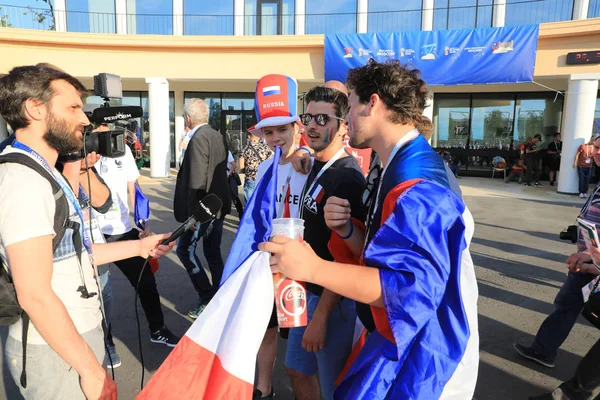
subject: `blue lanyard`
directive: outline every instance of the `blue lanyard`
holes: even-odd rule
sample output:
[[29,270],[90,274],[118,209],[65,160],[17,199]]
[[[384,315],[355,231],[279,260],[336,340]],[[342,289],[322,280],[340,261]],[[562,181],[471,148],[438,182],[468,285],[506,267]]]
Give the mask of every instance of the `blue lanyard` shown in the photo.
[[76,211],[81,221],[81,227],[80,231],[84,245],[89,255],[92,256],[92,251],[91,242],[87,236],[84,225],[85,223],[84,217],[79,202],[76,198],[72,190],[68,184],[66,184],[64,180],[57,177],[44,158],[28,146],[15,140],[12,144],[12,147],[18,149],[27,153],[40,162],[45,169],[49,172],[60,186],[63,192]]

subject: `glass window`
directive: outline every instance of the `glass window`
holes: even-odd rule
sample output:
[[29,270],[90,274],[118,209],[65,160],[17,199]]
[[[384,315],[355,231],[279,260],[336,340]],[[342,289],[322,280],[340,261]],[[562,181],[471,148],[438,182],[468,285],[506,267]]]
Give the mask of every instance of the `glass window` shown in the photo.
[[218,1],[212,0],[184,0],[184,35],[233,35],[234,31],[234,17],[233,0],[222,0]]
[[562,117],[563,101],[563,96],[552,94],[525,94],[517,94],[514,139],[515,143],[522,143],[532,139],[535,134],[541,134],[544,142],[541,147],[553,140],[553,134],[560,131]]
[[435,148],[464,148],[467,144],[469,136],[470,106],[470,95],[436,95],[434,101],[433,123],[435,127],[431,145]]
[[588,18],[595,18],[600,17],[600,0],[590,0],[588,12]]
[[480,28],[491,27],[492,21],[493,0],[435,0],[434,5],[434,11],[433,30],[457,29]]
[[368,32],[375,32],[406,31],[421,30],[422,0],[408,0],[400,1],[378,0],[370,0],[368,3]]
[[533,2],[525,2],[521,0],[506,0],[506,20],[505,25],[510,26],[528,24],[535,24],[547,22],[563,21],[572,19],[573,11],[573,0],[544,0]]
[[133,34],[154,34],[173,35],[173,0],[165,0],[139,1],[127,1],[127,25],[128,33]]
[[470,148],[476,149],[483,148],[490,148],[509,149],[512,142],[513,136],[513,127],[515,106],[514,95],[510,94],[496,94],[490,95],[482,94],[480,95],[473,95],[472,106],[471,127]]
[[26,29],[51,30],[55,30],[53,14],[48,4],[42,1],[30,0],[3,0],[0,9],[0,27],[8,27]]
[[99,0],[66,0],[67,16],[66,14],[67,24],[67,30],[70,32],[109,33],[116,33],[116,26],[115,5],[115,1]]
[[[245,22],[244,27],[245,31],[245,35],[254,35],[258,34],[265,35],[275,35],[277,34],[290,35],[294,34],[295,8],[295,0],[245,0]],[[257,32],[259,14],[261,16],[260,20],[261,32]]]
[[596,103],[595,113],[594,120],[595,123],[593,128],[595,133],[596,133],[600,134],[600,92],[599,90],[598,97]]
[[306,23],[305,30],[306,34],[352,33],[356,33],[357,29],[357,0],[340,0],[334,1],[312,0],[306,0]]

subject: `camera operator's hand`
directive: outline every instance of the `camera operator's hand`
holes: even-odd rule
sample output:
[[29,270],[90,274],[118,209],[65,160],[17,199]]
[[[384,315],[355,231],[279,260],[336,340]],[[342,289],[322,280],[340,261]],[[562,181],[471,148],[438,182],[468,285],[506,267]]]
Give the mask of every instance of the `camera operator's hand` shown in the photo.
[[158,245],[161,241],[170,237],[172,233],[168,233],[164,234],[158,234],[149,236],[139,240],[139,256],[143,258],[150,256],[154,258],[158,258],[163,256],[170,252],[176,243],[172,242],[167,245]]
[[567,266],[570,271],[577,272],[581,272],[585,268],[582,264],[588,263],[592,263],[592,259],[591,255],[587,252],[578,252],[570,255],[567,260]]
[[80,385],[87,399],[100,400],[117,400],[117,389],[115,383],[104,369],[99,366],[92,372],[80,375]]
[[96,153],[96,152],[92,152],[86,155],[88,156],[80,161],[80,171],[83,173],[87,171],[88,169],[93,167],[98,161],[101,157],[101,156]]

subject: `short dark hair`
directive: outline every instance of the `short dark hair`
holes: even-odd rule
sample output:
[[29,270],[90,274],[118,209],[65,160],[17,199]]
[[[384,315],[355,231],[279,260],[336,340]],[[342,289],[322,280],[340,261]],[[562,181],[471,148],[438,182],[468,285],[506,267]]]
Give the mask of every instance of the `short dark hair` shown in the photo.
[[390,111],[390,122],[395,123],[418,125],[422,114],[431,95],[426,83],[421,77],[421,71],[411,66],[402,64],[397,60],[391,60],[381,63],[372,59],[364,66],[353,69],[348,72],[347,85],[363,105],[369,102],[371,95],[377,94]]
[[535,138],[536,138],[541,140],[542,138],[541,134],[537,134],[532,137]]
[[556,132],[554,135],[554,137],[561,135],[561,133],[560,132]]
[[348,98],[345,94],[336,89],[328,88],[320,86],[316,86],[309,90],[306,94],[304,98],[306,104],[313,102],[324,102],[333,104],[336,116],[340,118],[346,118],[349,109]]
[[22,66],[13,68],[9,73],[0,76],[0,113],[13,130],[24,128],[29,125],[25,112],[25,102],[29,99],[34,99],[46,104],[50,103],[55,93],[51,86],[52,81],[63,80],[70,84],[83,96],[87,95],[88,91],[82,83],[71,75],[57,69],[44,65],[37,65],[35,66]]

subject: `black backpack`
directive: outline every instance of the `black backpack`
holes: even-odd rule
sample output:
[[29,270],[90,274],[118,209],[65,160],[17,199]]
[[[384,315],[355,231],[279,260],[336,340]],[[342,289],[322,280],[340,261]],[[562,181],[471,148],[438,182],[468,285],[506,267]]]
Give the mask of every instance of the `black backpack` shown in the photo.
[[[69,219],[69,203],[61,187],[49,172],[37,162],[27,155],[20,153],[9,153],[0,156],[0,164],[9,163],[17,163],[28,167],[34,170],[47,179],[51,185],[56,205],[54,219],[54,231],[56,234],[52,243],[54,253],[63,239],[66,229],[77,229]],[[21,386],[25,389],[27,384],[25,371],[26,363],[26,355],[27,335],[29,324],[29,318],[19,305],[15,289],[11,275],[0,259],[0,326],[9,326],[22,319],[23,368],[20,380]]]

